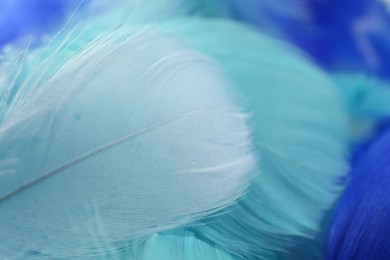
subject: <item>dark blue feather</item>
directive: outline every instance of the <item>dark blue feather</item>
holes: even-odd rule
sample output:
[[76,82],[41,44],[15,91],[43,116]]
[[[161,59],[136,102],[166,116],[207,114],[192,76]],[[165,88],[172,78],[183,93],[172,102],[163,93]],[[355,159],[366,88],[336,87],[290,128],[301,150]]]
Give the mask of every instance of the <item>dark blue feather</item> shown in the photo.
[[[385,77],[390,77],[390,69],[389,64],[390,50],[389,46],[390,40],[390,16],[384,1],[374,0],[326,0],[322,1],[310,0],[296,0],[292,1],[284,0],[219,0],[218,2],[226,8],[219,15],[226,15],[254,25],[262,29],[286,38],[309,53],[325,68],[331,70],[361,70]],[[221,10],[220,5],[216,8]]]
[[381,128],[378,136],[361,147],[357,154],[353,160],[353,168],[348,186],[335,212],[327,243],[327,259],[387,259],[390,254],[390,225],[389,221],[390,217],[390,127],[385,129]]

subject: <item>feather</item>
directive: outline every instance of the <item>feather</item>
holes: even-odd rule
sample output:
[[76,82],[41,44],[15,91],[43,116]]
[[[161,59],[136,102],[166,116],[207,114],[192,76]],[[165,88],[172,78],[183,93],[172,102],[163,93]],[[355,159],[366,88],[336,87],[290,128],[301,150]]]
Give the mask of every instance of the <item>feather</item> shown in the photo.
[[183,260],[200,260],[204,259],[223,260],[232,260],[237,258],[235,258],[212,244],[202,240],[193,233],[187,230],[178,229],[173,231],[155,234],[142,243],[137,245],[130,254],[126,254],[127,258],[135,259],[154,260],[160,259]]
[[378,135],[361,147],[353,159],[353,166],[350,176],[349,184],[338,205],[333,216],[333,221],[329,231],[327,242],[327,259],[386,259],[390,253],[390,227],[389,223],[390,213],[390,167],[389,165],[390,129],[387,125]]
[[[97,37],[70,34],[57,46],[51,54],[39,55],[38,50],[27,54],[23,64],[18,66],[10,62],[8,73],[1,76],[7,78],[0,87],[2,95],[0,106],[0,224],[0,258],[37,256],[43,258],[100,256],[104,248],[139,239],[157,232],[183,226],[221,210],[241,197],[253,176],[253,168],[256,160],[252,152],[247,116],[236,103],[234,96],[228,93],[229,81],[214,62],[204,55],[184,47],[173,37],[153,28],[133,26],[114,29]],[[78,36],[83,37],[77,44]]]
[[390,91],[389,84],[387,81],[374,76],[361,73],[356,74],[346,73],[339,73],[331,75],[333,82],[337,85],[343,96],[348,108],[348,111],[351,117],[350,133],[351,141],[355,146],[362,142],[362,140],[367,140],[375,134],[377,124],[383,119],[389,117],[390,113],[390,108],[388,100],[390,99]]
[[[346,156],[348,140],[346,108],[338,91],[326,75],[291,46],[229,21],[190,18],[191,8],[180,2],[166,0],[156,4],[149,1],[120,2],[114,11],[64,31],[42,50],[27,51],[2,65],[0,115],[0,220],[6,227],[0,231],[0,256],[75,257],[149,259],[219,259],[269,259],[319,235],[321,224],[342,188],[338,180],[347,172]],[[257,157],[261,159],[259,166],[254,169]],[[248,114],[253,115],[248,126]]]
[[192,230],[195,234],[208,241],[241,258],[250,259],[268,259],[294,245],[301,238],[313,238],[318,235],[326,211],[330,209],[336,198],[343,188],[338,179],[344,176],[348,169],[346,160],[348,139],[345,107],[339,91],[326,76],[291,46],[257,33],[243,26],[227,21],[194,19],[173,21],[167,24],[168,28],[178,28],[180,34],[186,36],[188,45],[209,55],[217,60],[235,85],[234,91],[246,99],[246,108],[253,113],[252,126],[254,130],[254,140],[257,153],[261,160],[258,170],[261,174],[254,182],[246,196],[233,206],[228,213],[205,221],[206,224]]
[[368,117],[379,119],[387,117],[390,113],[390,106],[388,102],[390,95],[389,83],[385,80],[365,74],[355,74],[340,73],[332,75],[332,79],[339,88],[345,98],[349,108],[350,113],[355,116]]
[[283,35],[284,31],[291,27],[290,23],[292,22],[299,23],[310,22],[309,5],[307,0],[295,0],[293,5],[286,5],[285,0],[239,0],[241,1],[233,0],[195,0],[201,4],[200,5],[204,13],[213,16],[229,18],[245,22],[257,26],[270,33],[278,35]]
[[308,52],[324,68],[331,71],[348,71],[352,72],[361,71],[372,73],[381,77],[389,78],[390,74],[388,62],[390,53],[389,48],[390,14],[388,10],[388,4],[380,0],[343,0],[335,1],[327,0],[323,1],[311,0],[294,0],[292,5],[288,0],[220,0],[216,1],[227,10],[220,13],[214,12],[220,16],[227,16],[250,24],[286,39]]

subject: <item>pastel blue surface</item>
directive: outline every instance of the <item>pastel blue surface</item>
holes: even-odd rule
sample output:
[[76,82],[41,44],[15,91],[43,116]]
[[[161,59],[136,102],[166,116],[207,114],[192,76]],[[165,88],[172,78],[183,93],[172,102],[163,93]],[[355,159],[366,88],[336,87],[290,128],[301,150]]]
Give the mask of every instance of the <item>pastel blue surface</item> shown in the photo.
[[367,143],[361,146],[355,157],[352,161],[353,165],[349,184],[335,212],[327,243],[327,259],[387,259],[390,254],[390,223],[389,225],[390,214],[390,130],[388,123],[386,127],[381,127],[377,136]]

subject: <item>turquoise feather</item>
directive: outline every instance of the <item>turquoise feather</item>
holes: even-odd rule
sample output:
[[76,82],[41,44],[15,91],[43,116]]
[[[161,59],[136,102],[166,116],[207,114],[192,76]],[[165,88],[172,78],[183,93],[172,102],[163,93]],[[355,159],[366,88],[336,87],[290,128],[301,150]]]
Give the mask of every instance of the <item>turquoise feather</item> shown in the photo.
[[338,73],[330,76],[341,92],[346,103],[348,111],[351,117],[350,132],[350,139],[352,143],[359,143],[372,137],[376,131],[375,127],[381,120],[389,117],[390,113],[390,90],[388,81],[379,79],[369,75],[361,73],[351,74],[353,73]]
[[234,90],[242,96],[246,103],[247,110],[253,113],[254,140],[260,161],[259,169],[260,174],[253,184],[248,194],[233,207],[230,213],[211,220],[211,224],[195,229],[198,235],[234,254],[247,259],[259,258],[264,259],[275,258],[275,254],[293,245],[298,237],[312,238],[320,234],[320,224],[324,219],[325,212],[329,210],[342,189],[339,179],[346,175],[348,167],[346,160],[348,152],[348,119],[342,98],[337,89],[325,75],[293,48],[285,44],[228,21],[208,20],[181,20],[170,23],[168,27],[177,29],[180,33],[188,38],[188,45],[207,54],[216,59],[235,84]]
[[132,259],[154,260],[159,259],[182,260],[184,259],[189,260],[211,259],[216,260],[234,260],[235,258],[212,244],[200,239],[193,233],[187,230],[176,230],[174,231],[162,233],[151,236],[141,244],[137,245],[131,253],[126,255],[127,257],[130,255]]
[[355,74],[349,73],[337,73],[332,75],[332,79],[339,88],[348,105],[349,112],[353,115],[363,117],[376,119],[386,117],[390,114],[390,105],[388,101],[390,97],[389,81],[379,79],[368,74],[356,73]]
[[[222,20],[182,19],[162,25],[170,32],[174,31],[184,37],[183,42],[188,46],[215,58],[234,84],[232,91],[242,97],[242,103],[252,115],[251,124],[254,130],[255,149],[260,159],[258,170],[259,174],[252,184],[247,194],[224,214],[211,218],[207,218],[184,231],[185,235],[172,235],[184,232],[179,230],[172,232],[170,237],[165,237],[162,233],[161,244],[168,243],[167,248],[172,248],[174,244],[184,245],[193,243],[194,237],[218,250],[225,252],[221,259],[276,259],[284,252],[301,245],[303,241],[312,246],[313,256],[318,257],[319,253],[316,237],[321,235],[321,225],[343,187],[340,181],[345,175],[348,169],[347,159],[349,139],[346,106],[340,93],[330,79],[312,64],[300,53],[290,46],[254,32],[246,27]],[[178,259],[187,259],[188,255],[192,255],[191,249],[186,250],[179,246],[176,252]],[[128,255],[133,255],[138,249],[134,248]],[[146,247],[145,254],[153,250]],[[156,249],[155,260],[160,250]],[[144,255],[139,255],[137,259],[143,259]]]

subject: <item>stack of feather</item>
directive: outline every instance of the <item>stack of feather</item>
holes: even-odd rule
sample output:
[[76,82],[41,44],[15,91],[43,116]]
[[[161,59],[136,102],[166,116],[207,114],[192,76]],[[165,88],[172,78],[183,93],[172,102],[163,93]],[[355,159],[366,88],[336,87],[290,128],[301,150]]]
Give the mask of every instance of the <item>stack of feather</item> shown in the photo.
[[390,125],[386,119],[390,114],[389,58],[390,54],[390,16],[383,1],[371,0],[350,1],[278,0],[120,0],[111,1],[3,0],[0,7],[0,259],[130,259],[134,260],[347,259],[387,259],[390,255]]

